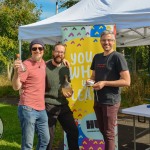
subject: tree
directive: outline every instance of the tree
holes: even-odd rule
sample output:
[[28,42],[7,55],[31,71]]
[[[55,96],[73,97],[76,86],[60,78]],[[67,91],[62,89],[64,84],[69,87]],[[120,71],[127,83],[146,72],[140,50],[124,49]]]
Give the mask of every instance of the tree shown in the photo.
[[7,67],[7,74],[9,79],[12,71],[12,63],[14,59],[15,54],[18,53],[18,27],[23,24],[24,25],[38,21],[41,13],[41,9],[42,8],[38,9],[37,8],[36,4],[35,4],[29,0],[1,0],[0,3],[0,69],[2,74],[2,70],[5,71]]
[[60,8],[68,8],[72,6],[78,2],[81,0],[69,0],[64,2],[63,0],[60,0]]
[[135,74],[140,71],[148,69],[149,59],[149,46],[138,46],[134,47],[126,47],[125,50],[125,55],[127,59],[130,70],[133,74]]

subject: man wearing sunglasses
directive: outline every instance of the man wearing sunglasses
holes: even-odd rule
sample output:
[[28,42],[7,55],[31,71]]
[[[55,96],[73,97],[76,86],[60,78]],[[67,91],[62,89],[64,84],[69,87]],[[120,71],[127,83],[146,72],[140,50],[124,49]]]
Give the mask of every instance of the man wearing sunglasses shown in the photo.
[[45,102],[44,98],[45,90],[45,86],[46,66],[44,60],[42,59],[44,52],[44,43],[40,40],[36,39],[31,42],[29,48],[31,52],[31,58],[27,59],[23,63],[25,67],[25,71],[22,71],[21,68],[22,63],[21,60],[15,60],[14,65],[14,74],[12,80],[12,85],[14,90],[20,90],[20,99],[18,107],[18,116],[20,121],[22,132],[22,141],[21,150],[32,150],[33,146],[34,134],[35,130],[38,136],[38,143],[36,149],[37,150],[46,150],[46,148],[49,142],[50,136],[49,137],[48,118],[45,109]]

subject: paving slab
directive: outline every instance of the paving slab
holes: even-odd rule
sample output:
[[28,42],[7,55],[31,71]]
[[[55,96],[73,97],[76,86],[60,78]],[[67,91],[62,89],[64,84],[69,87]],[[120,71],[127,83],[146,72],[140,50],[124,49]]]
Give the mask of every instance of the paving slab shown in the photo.
[[[119,149],[117,150],[133,150],[134,148],[134,139],[133,117],[132,115],[127,115],[119,114],[118,117],[118,145]],[[136,149],[139,150],[144,150],[150,147],[149,145],[150,143],[150,139],[149,120],[148,118],[140,117],[140,121],[143,121],[141,122],[138,121],[138,117],[137,116],[135,121],[136,129]]]

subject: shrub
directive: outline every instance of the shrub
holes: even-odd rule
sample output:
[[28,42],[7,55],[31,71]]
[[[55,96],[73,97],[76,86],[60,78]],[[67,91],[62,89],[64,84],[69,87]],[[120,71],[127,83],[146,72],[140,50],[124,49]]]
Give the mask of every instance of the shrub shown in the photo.
[[12,87],[11,81],[6,78],[8,77],[4,75],[0,75],[0,97],[18,97],[19,95],[18,91],[14,91]]
[[145,103],[145,98],[150,98],[150,77],[145,73],[141,73],[143,74],[134,75],[136,74],[131,74],[131,85],[128,87],[126,87],[122,88],[122,101],[121,106],[124,107],[130,107],[134,105],[137,105]]

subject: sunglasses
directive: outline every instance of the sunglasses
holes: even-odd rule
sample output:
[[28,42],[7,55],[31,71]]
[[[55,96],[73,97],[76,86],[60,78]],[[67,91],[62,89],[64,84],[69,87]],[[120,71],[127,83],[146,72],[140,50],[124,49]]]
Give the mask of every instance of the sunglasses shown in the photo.
[[30,50],[35,51],[38,49],[39,51],[43,51],[45,49],[42,47],[32,47],[32,49]]

